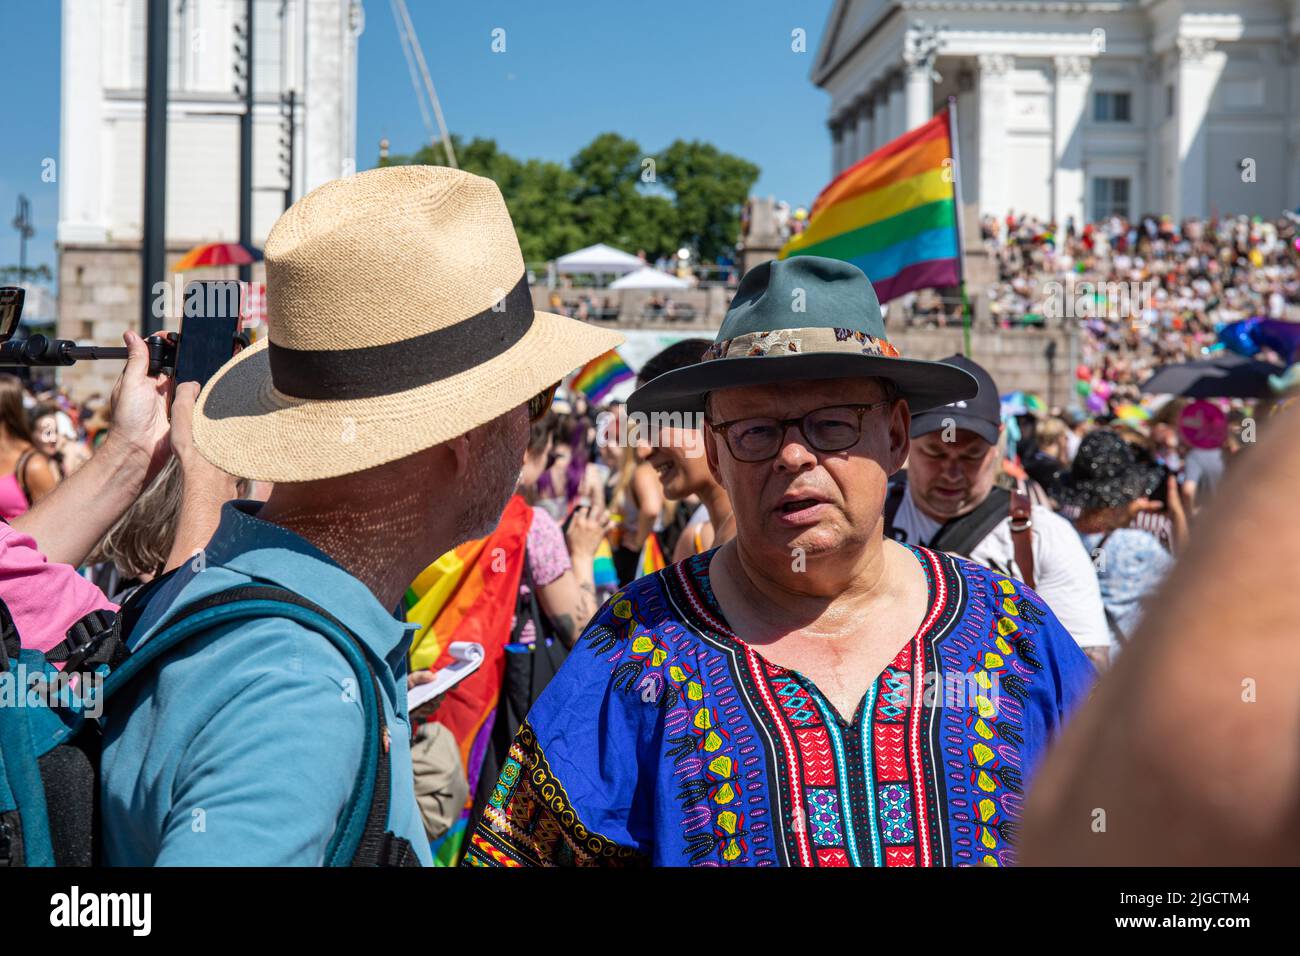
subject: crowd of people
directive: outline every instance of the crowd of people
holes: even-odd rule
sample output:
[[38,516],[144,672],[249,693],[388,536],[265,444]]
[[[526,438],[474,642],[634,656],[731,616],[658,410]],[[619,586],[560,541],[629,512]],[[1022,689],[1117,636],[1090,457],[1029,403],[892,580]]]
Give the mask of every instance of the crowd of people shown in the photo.
[[[760,264],[744,276],[717,339],[683,339],[646,361],[626,402],[596,401],[559,383],[622,341],[617,331],[534,310],[519,284],[524,269],[505,204],[490,180],[436,167],[386,167],[323,186],[285,213],[265,245],[271,337],[233,359],[204,387],[149,378],[146,345],[128,332],[129,359],[113,397],[82,402],[0,378],[0,595],[22,648],[54,669],[101,675],[145,654],[150,661],[106,703],[95,824],[70,811],[51,814],[51,851],[58,862],[129,864],[621,865],[1008,865],[1018,861],[1021,833],[1073,812],[1063,797],[1023,820],[1026,787],[1067,724],[1092,721],[1092,686],[1144,656],[1161,589],[1245,469],[1272,481],[1254,444],[1289,426],[1274,402],[1231,404],[1217,445],[1183,428],[1187,400],[1168,396],[1149,420],[1122,420],[1113,402],[1052,409],[1003,395],[990,372],[967,355],[923,362],[898,355],[867,277],[849,263],[809,256]],[[1023,276],[1101,276],[1160,285],[1140,314],[1088,318],[1090,370],[1119,400],[1152,363],[1195,354],[1227,311],[1283,313],[1296,290],[1294,226],[1284,223],[1067,225],[1059,240],[1025,217],[986,225],[1012,296],[1038,301]],[[341,252],[379,248],[380,237],[426,251],[439,268]],[[1041,837],[1031,850],[1048,863],[1078,852]],[[358,286],[378,290],[364,316],[342,307]],[[797,289],[810,303],[792,328],[788,302]],[[408,712],[407,701],[442,680],[443,688]]]
[[[1243,215],[1205,220],[1190,218],[1176,224],[1170,216],[1145,215],[1134,221],[1118,216],[1080,226],[1069,220],[1063,228],[1027,214],[982,219],[982,242],[997,268],[997,283],[987,291],[993,320],[1001,329],[1023,325],[1078,326],[1082,333],[1081,405],[1091,401],[1090,413],[1141,400],[1139,385],[1165,364],[1205,359],[1215,351],[1219,326],[1255,315],[1285,320],[1300,302],[1300,218],[1291,213],[1273,220]],[[1259,357],[1287,366],[1291,357],[1265,353]]]

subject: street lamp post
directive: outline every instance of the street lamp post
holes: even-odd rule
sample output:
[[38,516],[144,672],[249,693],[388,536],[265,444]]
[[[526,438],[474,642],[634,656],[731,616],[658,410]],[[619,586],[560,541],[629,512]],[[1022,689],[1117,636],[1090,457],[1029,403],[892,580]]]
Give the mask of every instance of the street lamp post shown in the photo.
[[20,243],[19,250],[19,269],[17,282],[20,286],[25,280],[27,272],[26,263],[26,253],[27,241],[36,233],[31,221],[31,211],[29,199],[24,194],[19,194],[18,198],[16,215],[13,221],[14,228],[18,231]]
[[[242,40],[242,47],[236,42],[236,73],[242,80],[244,107],[240,120],[239,216],[239,242],[246,248],[251,248],[252,209],[253,141],[253,118],[254,96],[253,74],[254,52],[254,0],[246,0],[244,21],[241,29],[236,27],[237,36]],[[251,278],[251,266],[242,264],[239,268],[239,279],[246,284]]]
[[156,283],[164,281],[165,257],[166,143],[167,128],[169,13],[170,0],[148,0],[145,111],[145,165],[143,234],[142,245],[141,332],[146,336],[163,328],[163,318],[154,314],[153,290]]

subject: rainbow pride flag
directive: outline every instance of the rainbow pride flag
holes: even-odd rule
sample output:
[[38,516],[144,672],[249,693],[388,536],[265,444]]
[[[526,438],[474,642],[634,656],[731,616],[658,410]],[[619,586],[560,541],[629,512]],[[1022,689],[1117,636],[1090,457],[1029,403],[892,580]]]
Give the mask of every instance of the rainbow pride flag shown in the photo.
[[618,589],[618,578],[613,559],[612,550],[607,538],[602,538],[593,560],[593,571],[594,585],[597,591]]
[[657,535],[652,532],[645,541],[638,560],[637,573],[637,578],[660,571],[667,566]]
[[788,241],[778,256],[815,255],[847,261],[859,267],[871,280],[879,301],[885,302],[917,289],[957,285],[962,279],[955,184],[956,170],[950,136],[949,113],[946,109],[926,123],[883,146],[838,175],[816,198],[806,230]]
[[610,350],[586,364],[575,374],[571,382],[571,388],[584,394],[590,402],[598,404],[617,383],[636,377],[634,371],[621,359],[616,350]]

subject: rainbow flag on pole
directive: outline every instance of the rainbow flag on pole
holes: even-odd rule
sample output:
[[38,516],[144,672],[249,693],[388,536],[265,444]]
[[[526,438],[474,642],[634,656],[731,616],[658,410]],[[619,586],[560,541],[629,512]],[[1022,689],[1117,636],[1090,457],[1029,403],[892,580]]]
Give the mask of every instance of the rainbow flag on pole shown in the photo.
[[871,280],[878,298],[883,303],[915,289],[958,285],[962,281],[956,166],[949,120],[950,111],[946,108],[925,124],[888,143],[841,173],[821,192],[813,206],[808,227],[785,245],[778,256],[815,255],[848,261],[860,268]]
[[633,370],[621,359],[616,350],[610,350],[583,366],[574,376],[571,383],[571,388],[584,394],[591,403],[599,403],[612,388],[620,382],[635,377]]

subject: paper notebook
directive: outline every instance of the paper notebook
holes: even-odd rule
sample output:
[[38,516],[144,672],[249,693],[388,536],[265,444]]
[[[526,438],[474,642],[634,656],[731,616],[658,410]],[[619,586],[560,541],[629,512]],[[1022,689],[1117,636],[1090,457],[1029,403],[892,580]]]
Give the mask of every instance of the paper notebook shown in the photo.
[[408,691],[408,711],[412,711],[423,704],[445,693],[478,668],[484,660],[484,651],[481,644],[474,642],[452,642],[447,649],[452,658],[450,663],[434,672],[434,680],[417,686]]

